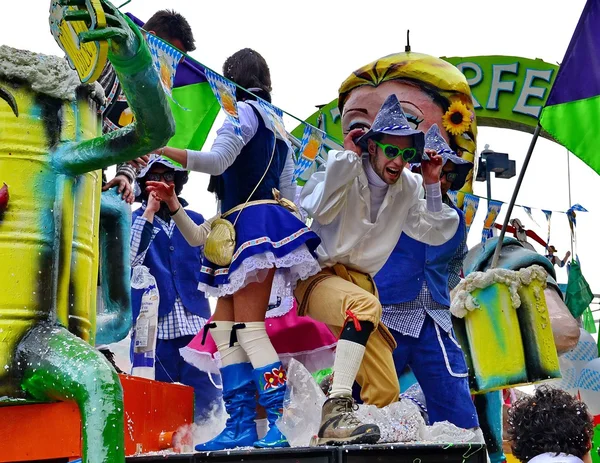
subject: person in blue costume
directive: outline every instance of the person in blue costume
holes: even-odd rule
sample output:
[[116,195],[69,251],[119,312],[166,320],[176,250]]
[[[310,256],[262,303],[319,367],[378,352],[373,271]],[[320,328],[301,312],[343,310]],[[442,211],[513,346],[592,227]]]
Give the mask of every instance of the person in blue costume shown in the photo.
[[[305,279],[321,271],[315,255],[321,240],[289,209],[282,206],[283,201],[274,198],[274,188],[291,204],[295,195],[293,150],[288,140],[278,133],[271,117],[248,91],[266,101],[271,102],[271,79],[267,62],[256,51],[246,48],[235,53],[224,62],[223,75],[238,85],[236,98],[242,137],[237,136],[231,123],[227,120],[219,130],[210,151],[197,151],[166,148],[158,150],[190,170],[212,174],[209,190],[216,192],[222,214],[235,228],[235,246],[231,263],[223,267],[203,258],[199,289],[218,299],[213,321],[208,327],[220,354],[222,362],[221,372],[225,405],[229,418],[222,433],[212,440],[196,447],[199,452],[253,445],[260,448],[283,447],[290,445],[274,423],[281,414],[287,379],[280,360],[267,335],[264,321],[272,288],[279,297],[290,297],[298,279]],[[259,395],[259,402],[266,410],[270,431],[258,441],[254,417],[256,388]]]
[[428,245],[403,233],[387,262],[375,277],[383,309],[382,321],[389,328],[398,345],[392,356],[399,377],[409,365],[423,391],[430,423],[448,421],[459,427],[468,429],[480,427],[469,389],[468,370],[463,353],[453,334],[450,306],[450,290],[460,282],[463,260],[468,250],[466,244],[467,235],[463,212],[453,204],[447,194],[448,190],[460,190],[472,165],[454,153],[440,133],[438,126],[434,123],[425,136],[425,147],[438,152],[443,157],[443,165],[440,181],[443,202],[454,209],[459,215],[460,223],[456,232],[450,240],[439,246]]
[[[207,373],[201,371],[188,364],[180,355],[179,350],[187,345],[204,326],[210,316],[209,302],[198,289],[202,248],[189,245],[171,218],[167,206],[163,204],[152,194],[148,195],[145,191],[146,181],[163,181],[173,186],[178,196],[188,179],[188,173],[165,158],[156,157],[139,173],[137,181],[141,191],[142,206],[132,214],[130,260],[132,269],[138,265],[145,265],[156,280],[160,298],[157,331],[157,342],[155,356],[155,379],[164,382],[179,382],[195,388],[195,420],[206,418],[211,409],[220,403],[221,394]],[[131,288],[134,324],[139,314],[144,290]],[[205,221],[201,214],[188,209],[187,213],[195,223],[201,224]],[[180,198],[181,203],[187,205],[184,199]]]

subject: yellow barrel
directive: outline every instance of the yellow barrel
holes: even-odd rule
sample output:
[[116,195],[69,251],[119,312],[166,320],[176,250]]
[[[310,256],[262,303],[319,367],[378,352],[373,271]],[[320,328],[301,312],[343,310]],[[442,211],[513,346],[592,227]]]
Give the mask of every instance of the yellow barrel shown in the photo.
[[548,310],[544,294],[545,282],[538,279],[534,279],[527,285],[522,284],[518,291],[521,301],[521,307],[517,310],[524,346],[528,377],[528,381],[532,383],[561,377],[558,357]]
[[94,345],[96,310],[99,246],[99,238],[98,234],[99,224],[101,184],[101,171],[96,171],[79,176],[77,185],[74,192],[75,202],[75,208],[73,248],[70,284],[69,331]]
[[[18,118],[5,101],[0,99],[0,186],[5,182],[8,186],[10,198],[5,212],[0,220],[0,279],[3,289],[0,293],[0,396],[18,393],[11,381],[15,349],[21,338],[37,321],[56,318],[67,327],[71,304],[77,308],[72,310],[91,333],[94,329],[89,317],[95,308],[96,283],[90,275],[97,264],[97,235],[91,232],[92,223],[97,225],[99,206],[99,185],[98,172],[78,177],[69,177],[55,173],[50,164],[52,148],[60,142],[88,139],[99,135],[100,127],[94,104],[87,101],[64,101],[33,91],[27,83],[16,83],[0,78],[0,86],[15,99],[19,112]],[[85,298],[78,296],[85,293]]]
[[475,391],[480,392],[486,392],[528,382],[527,373],[525,365],[525,354],[517,314],[512,302],[509,287],[503,283],[497,282],[483,289],[475,289],[472,293],[473,298],[479,303],[479,308],[468,313],[465,318],[465,325],[469,341],[470,355],[472,360]]

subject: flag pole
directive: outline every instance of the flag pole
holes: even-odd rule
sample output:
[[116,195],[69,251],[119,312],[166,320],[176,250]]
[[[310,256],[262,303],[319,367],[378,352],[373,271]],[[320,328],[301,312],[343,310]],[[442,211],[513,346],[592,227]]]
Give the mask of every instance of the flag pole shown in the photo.
[[539,122],[536,127],[525,158],[510,202],[505,216],[503,225],[500,233],[491,264],[491,269],[496,268],[499,258],[504,238],[520,188],[531,157],[541,130]]
[[[568,149],[567,150],[567,158],[568,176],[568,180],[569,206],[569,210],[572,206],[571,189],[571,180],[570,159],[570,153]],[[573,231],[571,234],[571,255],[574,256],[574,240]]]

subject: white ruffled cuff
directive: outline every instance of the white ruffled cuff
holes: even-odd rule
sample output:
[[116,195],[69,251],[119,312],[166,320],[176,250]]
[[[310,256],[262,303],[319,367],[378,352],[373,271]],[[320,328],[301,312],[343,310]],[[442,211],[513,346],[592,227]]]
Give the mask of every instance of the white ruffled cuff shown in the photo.
[[443,204],[442,201],[441,186],[439,182],[432,184],[425,184],[426,196],[427,209],[431,212],[438,212],[442,211]]

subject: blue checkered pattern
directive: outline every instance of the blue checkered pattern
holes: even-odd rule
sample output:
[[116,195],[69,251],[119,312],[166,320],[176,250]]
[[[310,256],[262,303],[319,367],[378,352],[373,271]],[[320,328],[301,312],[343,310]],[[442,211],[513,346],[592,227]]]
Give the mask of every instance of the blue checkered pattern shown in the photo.
[[[382,321],[388,327],[400,333],[411,337],[418,338],[420,334],[427,315],[431,317],[439,327],[448,333],[452,328],[451,316],[448,307],[435,301],[432,296],[424,279],[420,293],[415,300],[403,303],[386,305],[383,306]],[[467,235],[465,234],[462,242],[454,256],[449,263],[449,289],[451,290],[458,285],[461,279],[461,272],[464,259],[468,252],[467,241]]]
[[489,202],[487,214],[485,219],[484,224],[489,224],[489,228],[484,228],[482,232],[482,239],[481,241],[484,246],[487,240],[493,237],[493,225],[495,220],[499,213],[503,204],[501,201],[490,200]]
[[[213,93],[226,114],[234,129],[234,133],[243,141],[241,126],[239,119],[239,114],[237,106],[236,91],[236,85],[226,79],[222,76],[207,68],[205,68],[205,74]],[[223,104],[223,96],[225,93],[233,104],[235,109],[235,114],[232,114],[226,111]]]
[[532,210],[530,207],[526,206],[522,206],[523,209],[527,215],[529,219],[533,222],[539,227],[540,227],[539,223],[536,221],[532,214]]
[[548,227],[547,240],[546,239],[547,246],[550,242],[551,232],[551,221],[552,211],[548,210],[542,210],[546,218]]
[[595,342],[587,340],[581,340],[573,350],[562,355],[568,360],[580,362],[585,361],[589,361],[597,357],[597,346]]
[[[188,335],[194,336],[201,331],[207,320],[186,310],[180,298],[177,297],[174,304],[174,309],[168,314],[158,319],[158,328],[157,335],[158,339],[169,340]],[[144,249],[140,249],[142,232],[148,221],[141,216],[136,218],[132,226],[130,255],[132,268],[137,265],[142,265],[149,247],[149,245]],[[153,218],[160,228],[153,226],[153,230],[152,239],[162,230],[171,238],[176,225],[173,220],[166,222],[157,216]],[[142,207],[145,209],[145,203]]]
[[449,191],[448,190],[447,195],[454,204],[456,204],[458,199],[458,192],[456,191]]
[[186,310],[178,296],[175,301],[174,308],[170,313],[163,317],[159,318],[157,335],[158,339],[162,339],[166,340],[175,339],[183,336],[190,335],[194,336],[202,330],[207,320]]
[[569,209],[566,214],[567,214],[568,219],[575,227],[576,225],[576,216],[575,212],[588,212],[584,207],[579,204],[575,204],[570,208]]
[[295,170],[294,171],[293,182],[294,182],[309,168],[310,168],[314,161],[309,159],[304,156],[299,156],[299,157],[296,162]]
[[271,120],[275,129],[278,133],[280,137],[285,140],[287,139],[287,133],[283,121],[283,112],[282,110],[263,100],[259,99],[258,104],[269,117]]
[[467,235],[473,222],[478,209],[479,203],[479,197],[473,195],[468,193],[465,193],[463,201],[463,211],[465,214],[465,219],[467,218],[469,209],[473,210],[471,217],[471,223],[466,223],[467,231]]
[[587,368],[584,368],[580,375],[578,382],[578,388],[589,391],[600,392],[600,371]]
[[[142,234],[143,230],[149,223],[143,216],[137,217],[132,225],[131,233],[130,256],[130,262],[132,268],[138,265],[142,265],[146,255],[148,248],[146,245],[145,249],[140,249],[142,238]],[[153,239],[160,230],[159,228],[153,227],[153,232],[152,237]]]
[[305,124],[301,145],[297,157],[293,180],[295,182],[298,177],[299,177],[313,164],[314,160],[304,155],[306,147],[311,139],[316,139],[319,143],[319,147],[316,152],[317,156],[321,150],[326,134],[322,131],[310,125]]
[[419,337],[427,315],[431,317],[439,327],[448,333],[452,328],[451,315],[448,307],[438,303],[434,300],[428,288],[425,280],[423,280],[422,288],[417,298],[412,301],[397,304],[383,305],[382,321],[387,327],[405,335],[415,338]]
[[[183,56],[181,52],[174,47],[151,34],[146,34],[146,38],[153,61],[154,66],[159,74],[161,83],[170,96],[173,86],[173,84],[176,71],[178,65]],[[164,67],[167,67],[167,71],[171,80],[168,85],[162,79]]]
[[560,370],[561,378],[553,381],[550,384],[554,387],[564,390],[569,390],[577,388],[577,371],[574,365],[572,364],[568,366],[561,360],[561,366]]

